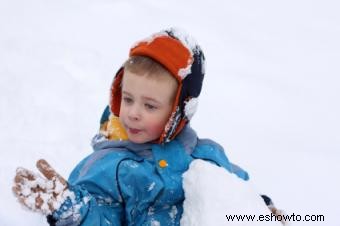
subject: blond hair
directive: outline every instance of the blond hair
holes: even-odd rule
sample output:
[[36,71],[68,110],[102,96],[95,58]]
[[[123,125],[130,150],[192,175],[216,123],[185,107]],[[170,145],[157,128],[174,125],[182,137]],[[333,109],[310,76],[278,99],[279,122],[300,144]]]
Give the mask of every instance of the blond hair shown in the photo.
[[175,79],[173,75],[161,64],[149,57],[145,56],[131,56],[124,64],[124,69],[127,70],[132,73],[140,75],[146,75],[150,77],[155,78],[159,77],[161,75],[167,75]]
[[157,81],[164,80],[168,82],[171,87],[172,85],[174,89],[174,93],[171,99],[172,102],[174,98],[175,98],[178,85],[178,81],[176,79],[163,65],[149,57],[145,56],[130,56],[123,66],[124,66],[124,70],[132,73],[139,76],[146,76],[151,79],[153,79]]

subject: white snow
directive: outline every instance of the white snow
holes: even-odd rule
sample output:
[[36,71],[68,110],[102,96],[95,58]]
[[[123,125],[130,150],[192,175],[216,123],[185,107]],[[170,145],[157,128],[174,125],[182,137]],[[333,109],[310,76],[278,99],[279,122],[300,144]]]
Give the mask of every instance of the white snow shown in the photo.
[[151,222],[151,226],[161,226],[159,221],[153,220]]
[[180,68],[178,72],[178,75],[181,77],[182,81],[185,77],[191,73],[192,60],[189,60],[187,67],[183,68]]
[[178,211],[176,206],[175,205],[171,207],[171,211],[169,213],[170,217],[172,220],[174,222],[176,218]]
[[181,28],[176,27],[172,27],[171,30],[171,31],[184,45],[191,53],[192,56],[193,54],[193,53],[196,49],[199,44],[197,42],[195,38],[186,31]]
[[0,147],[1,154],[0,175],[0,199],[4,204],[0,206],[0,226],[25,225],[43,226],[47,223],[41,215],[27,211],[18,204],[11,191],[15,169],[19,166],[34,170],[36,160],[43,158],[49,161],[61,175],[66,177],[78,161],[91,152],[90,141],[93,135],[99,128],[99,118],[109,99],[109,88],[115,72],[127,58],[130,46],[142,38],[171,26],[179,26],[195,37],[204,51],[208,65],[200,99],[200,107],[192,121],[192,127],[196,129],[200,137],[210,137],[223,145],[230,160],[242,166],[249,172],[251,180],[258,191],[272,197],[276,205],[289,213],[302,214],[324,214],[325,222],[293,222],[297,226],[302,225],[321,226],[338,224],[340,209],[340,185],[338,174],[340,170],[340,104],[340,76],[340,26],[339,2],[334,0],[316,1],[271,1],[267,0],[251,1],[219,1],[181,0],[167,1],[143,0],[138,1],[78,0],[45,1],[41,0],[1,0],[0,5]]
[[[193,62],[192,58],[194,54],[198,47],[198,44],[194,37],[182,29],[181,28],[177,28],[173,27],[175,28],[171,28],[171,31],[181,42],[189,51],[191,56],[191,59],[188,60],[187,65],[186,67],[179,69],[178,74],[182,79],[182,80],[186,78],[185,77],[191,73],[191,67]],[[204,62],[202,62],[202,67],[204,67]]]
[[235,175],[228,172],[223,168],[217,166],[202,160],[196,160],[191,163],[189,170],[183,176],[183,186],[185,191],[184,212],[180,221],[181,226],[204,226],[208,225],[221,226],[235,226],[258,225],[283,226],[279,221],[247,221],[227,220],[226,215],[255,215],[256,217],[270,215],[270,212],[259,194],[254,188],[249,181],[243,181]]
[[148,191],[152,191],[154,189],[155,183],[156,182],[152,182],[148,188]]
[[198,98],[191,98],[190,100],[186,101],[185,102],[185,107],[184,109],[186,117],[190,120],[191,120],[191,119],[197,110],[198,106]]
[[156,38],[160,37],[169,36],[167,35],[169,34],[164,31],[160,31],[148,36],[148,37],[136,42],[136,43],[131,46],[131,49],[139,45],[140,43],[145,42],[148,44],[149,44],[155,40]]

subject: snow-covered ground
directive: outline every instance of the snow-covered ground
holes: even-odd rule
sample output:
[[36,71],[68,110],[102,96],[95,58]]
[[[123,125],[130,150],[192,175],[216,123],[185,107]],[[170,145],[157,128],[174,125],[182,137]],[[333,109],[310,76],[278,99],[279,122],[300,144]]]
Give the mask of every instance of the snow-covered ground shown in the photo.
[[213,138],[224,146],[229,158],[247,170],[258,190],[272,197],[276,205],[288,212],[302,215],[321,214],[325,216],[325,222],[295,222],[295,225],[337,225],[340,211],[340,183],[339,179],[340,165],[340,104],[340,25],[339,3],[335,0],[315,1],[300,0],[276,1],[263,0],[257,1],[206,1],[190,0],[186,1],[128,0],[47,0],[0,0],[0,178],[0,226],[25,225],[46,225],[43,217],[26,211],[19,206],[11,192],[12,179],[17,165],[33,169],[36,159],[45,158],[65,177],[80,159],[91,152],[90,139],[97,130],[100,115],[108,100],[108,92],[114,73],[126,58],[130,46],[136,41],[164,28],[175,26],[183,28],[193,35],[204,49],[207,60],[206,78],[197,114],[193,118],[192,125],[201,137]]

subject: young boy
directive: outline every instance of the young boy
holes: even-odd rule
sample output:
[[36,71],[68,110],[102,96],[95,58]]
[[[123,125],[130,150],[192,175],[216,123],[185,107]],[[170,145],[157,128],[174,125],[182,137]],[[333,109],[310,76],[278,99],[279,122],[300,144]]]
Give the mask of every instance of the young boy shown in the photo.
[[190,128],[189,122],[195,112],[202,85],[204,74],[204,56],[200,47],[188,36],[173,29],[168,29],[139,42],[131,48],[128,60],[117,72],[111,87],[110,105],[106,109],[101,120],[101,131],[92,141],[94,152],[78,164],[71,174],[67,182],[61,177],[43,160],[38,161],[37,166],[46,179],[23,168],[18,168],[13,189],[20,202],[31,209],[47,214],[50,225],[80,225],[84,226],[105,225],[179,225],[183,209],[184,192],[182,186],[182,175],[194,159],[202,159],[223,167],[230,172],[247,181],[249,175],[237,166],[229,162],[222,147],[213,141],[206,139],[199,139],[194,130]]

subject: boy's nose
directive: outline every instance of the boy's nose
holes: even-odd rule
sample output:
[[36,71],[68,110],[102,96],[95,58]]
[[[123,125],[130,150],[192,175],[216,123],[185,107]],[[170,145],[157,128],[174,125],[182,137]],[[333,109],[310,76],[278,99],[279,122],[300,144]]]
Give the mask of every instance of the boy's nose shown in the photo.
[[141,117],[139,108],[136,106],[134,106],[130,108],[129,114],[128,116],[131,121],[136,121],[140,120],[140,116]]

